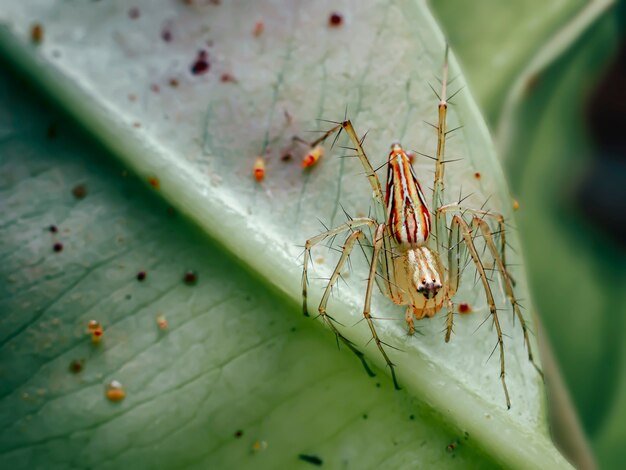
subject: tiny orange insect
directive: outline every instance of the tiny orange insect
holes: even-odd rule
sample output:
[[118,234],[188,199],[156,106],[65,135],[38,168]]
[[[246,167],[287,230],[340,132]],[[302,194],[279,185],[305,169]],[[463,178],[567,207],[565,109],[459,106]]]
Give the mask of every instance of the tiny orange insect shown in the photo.
[[164,315],[161,314],[157,316],[156,321],[158,326],[160,330],[167,330],[169,326],[167,320]]
[[324,149],[321,145],[317,145],[310,150],[304,157],[302,161],[302,168],[309,168],[315,165],[320,159],[324,154]]
[[261,182],[264,180],[266,168],[265,167],[265,162],[263,158],[264,157],[258,156],[254,164],[253,171],[253,175],[255,179],[257,182]]
[[96,320],[90,320],[88,324],[88,332],[91,333],[91,340],[93,344],[98,344],[101,342],[103,334],[103,328],[101,324]]

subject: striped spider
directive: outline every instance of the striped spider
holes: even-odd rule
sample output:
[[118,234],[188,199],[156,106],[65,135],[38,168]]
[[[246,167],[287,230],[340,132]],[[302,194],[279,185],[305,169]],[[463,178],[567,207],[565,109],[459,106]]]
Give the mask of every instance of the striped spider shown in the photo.
[[[363,229],[369,228],[373,234],[373,248],[363,310],[363,316],[371,330],[372,338],[390,369],[395,388],[399,389],[393,364],[388,356],[383,343],[376,332],[370,309],[373,286],[375,279],[383,294],[396,304],[406,306],[406,319],[409,335],[415,332],[414,321],[433,316],[445,306],[447,310],[445,340],[449,342],[453,327],[454,297],[460,283],[462,264],[468,251],[482,284],[497,336],[500,355],[500,375],[507,406],[510,409],[510,400],[505,378],[505,361],[503,335],[493,294],[483,263],[474,243],[475,234],[482,236],[502,279],[506,295],[521,326],[529,359],[540,374],[540,370],[534,362],[527,325],[513,290],[513,282],[506,268],[504,219],[502,215],[487,210],[464,207],[461,203],[443,204],[444,188],[444,157],[447,105],[446,95],[448,64],[446,51],[438,113],[436,166],[432,201],[433,213],[429,211],[417,177],[406,153],[399,143],[392,144],[387,163],[386,193],[383,193],[380,182],[362,146],[363,140],[359,138],[350,120],[339,122],[310,145],[314,148],[323,143],[331,135],[345,131],[350,139],[372,188],[375,207],[375,218],[369,217],[350,218],[347,222],[307,240],[305,245],[302,282],[304,314],[308,316],[307,299],[307,273],[311,249],[320,242],[342,233],[349,232],[340,257],[321,299],[318,310],[323,322],[361,359],[369,374],[373,375],[360,351],[338,331],[326,309],[331,291],[356,243],[367,237]],[[499,247],[494,240],[494,233],[487,219],[498,225]],[[465,213],[471,216],[469,224],[464,218]]]

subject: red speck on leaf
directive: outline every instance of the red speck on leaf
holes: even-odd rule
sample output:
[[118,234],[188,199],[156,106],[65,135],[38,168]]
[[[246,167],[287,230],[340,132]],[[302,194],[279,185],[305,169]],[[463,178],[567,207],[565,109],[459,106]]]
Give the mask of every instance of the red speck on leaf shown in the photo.
[[472,309],[471,310],[471,306],[467,303],[460,303],[458,309],[459,309],[459,313],[464,314],[470,313]]
[[32,26],[31,31],[31,38],[32,42],[36,44],[40,44],[43,40],[44,31],[42,25],[38,23],[37,23]]
[[329,25],[332,27],[336,27],[340,26],[343,22],[343,17],[340,13],[336,12],[333,12],[329,17]]
[[192,74],[197,75],[201,75],[209,71],[210,67],[210,64],[208,60],[208,55],[206,51],[200,50],[197,55],[195,62],[192,64],[191,69]]
[[262,35],[264,31],[265,28],[264,23],[263,21],[257,21],[255,24],[253,31],[253,35],[254,37],[258,37]]
[[149,176],[151,177],[148,177],[148,182],[154,189],[159,190],[160,188],[160,181],[157,177],[153,176]]
[[228,73],[223,73],[220,78],[221,82],[226,83],[238,83],[238,81],[232,74]]

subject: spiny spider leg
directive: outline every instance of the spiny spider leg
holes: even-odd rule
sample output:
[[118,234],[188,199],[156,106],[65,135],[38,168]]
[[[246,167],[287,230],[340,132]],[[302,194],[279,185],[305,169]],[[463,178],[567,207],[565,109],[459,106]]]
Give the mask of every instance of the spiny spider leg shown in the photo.
[[[383,221],[387,218],[385,201],[380,182],[377,175],[362,146],[362,140],[358,136],[350,120],[347,119],[330,129],[315,141],[310,144],[312,147],[321,144],[330,136],[336,132],[341,132],[343,129],[349,137],[353,145],[359,159],[364,169],[373,191],[373,197],[375,205],[375,215],[377,219]],[[394,270],[393,249],[389,227],[386,227],[383,239],[383,255],[379,261],[380,276],[377,276],[376,280],[381,289],[388,297],[392,298],[398,296],[398,289],[394,277]]]
[[503,259],[499,256],[498,251],[493,240],[491,229],[487,223],[482,219],[475,216],[473,219],[472,225],[479,228],[483,235],[486,243],[493,256],[498,270],[504,282],[506,294],[521,325],[525,344],[527,348],[529,360],[543,379],[543,373],[534,360],[530,341],[529,340],[528,329],[514,294],[512,284]]
[[459,224],[452,224],[449,235],[448,252],[448,295],[445,342],[449,342],[450,340],[453,327],[453,321],[454,307],[451,300],[457,291],[460,281],[462,261],[464,260],[465,249],[464,238],[462,237]]
[[[339,277],[340,273],[354,246],[355,242],[364,236],[362,230],[357,230],[352,232],[345,242],[341,256],[326,288],[319,306],[318,311],[324,322],[335,334],[337,338],[343,342],[359,359],[370,377],[376,376],[365,360],[364,354],[360,351],[346,338],[337,330],[331,318],[326,312],[326,306],[332,287]],[[307,302],[307,285],[308,265],[310,258],[310,252],[312,247],[326,239],[361,226],[366,226],[377,227],[377,222],[370,218],[354,218],[334,229],[329,230],[318,235],[308,240],[305,245],[303,268],[302,286],[303,290],[303,312],[305,316],[309,316]]]
[[345,263],[353,249],[356,242],[365,236],[361,230],[355,230],[347,238],[343,248],[341,256],[333,272],[327,285],[319,305],[318,310],[320,315],[323,319],[324,323],[335,333],[336,337],[342,341],[351,351],[357,355],[367,372],[371,377],[375,375],[365,360],[362,352],[357,349],[353,344],[339,332],[333,323],[334,320],[326,313],[326,308],[333,286],[338,280]]
[[319,138],[310,144],[313,147],[322,143],[331,135],[344,129],[354,145],[354,148],[365,170],[365,173],[373,190],[376,203],[381,205],[384,211],[384,200],[380,182],[372,166],[363,149],[362,144],[350,120],[345,120],[330,129]]
[[505,395],[507,407],[509,410],[511,406],[508,390],[505,379],[505,367],[504,348],[503,335],[497,313],[495,301],[493,296],[487,276],[477,251],[473,242],[472,234],[472,230],[460,215],[454,215],[452,219],[452,226],[457,226],[468,250],[474,262],[477,271],[481,279],[487,299],[488,306],[491,314],[498,338],[498,343],[500,354],[501,380]]
[[379,224],[376,230],[374,238],[374,245],[368,280],[363,311],[363,315],[367,322],[372,334],[373,339],[376,345],[389,367],[396,390],[400,390],[400,388],[395,373],[394,364],[392,363],[383,347],[375,328],[373,322],[370,312],[371,308],[371,299],[376,272],[378,259],[385,235],[385,224]]
[[[469,208],[462,206],[457,203],[452,203],[439,208],[438,211],[444,213],[456,212],[460,214],[468,213],[474,215],[473,220],[473,227],[480,228],[483,237],[493,256],[496,263],[496,267],[500,272],[505,285],[506,294],[513,306],[514,315],[518,318],[522,327],[524,336],[524,340],[529,353],[529,359],[539,374],[543,377],[543,373],[534,360],[528,336],[528,328],[522,314],[517,301],[514,296],[513,289],[515,282],[508,270],[506,260],[506,234],[504,217],[500,214],[496,212]],[[486,218],[494,218],[498,225],[498,230],[500,237],[500,249],[498,253],[493,238],[493,233],[491,229],[484,219]],[[452,247],[459,243],[458,235],[453,242],[451,233],[449,248],[450,252],[450,263],[453,263],[452,256]],[[450,329],[445,336],[448,340]],[[458,285],[458,278],[455,283]]]
[[433,191],[432,208],[435,212],[434,234],[436,242],[437,253],[445,253],[444,245],[445,237],[447,230],[445,214],[439,212],[437,209],[444,205],[444,169],[445,163],[444,159],[446,138],[447,94],[448,66],[448,45],[446,45],[442,78],[442,90],[439,96],[438,113],[437,138],[436,164]]
[[[452,204],[447,204],[438,208],[437,211],[449,213],[448,212],[468,213],[483,218],[489,217],[495,219],[498,224],[498,229],[500,236],[500,255],[502,263],[505,267],[507,266],[506,259],[506,238],[504,217],[499,213],[491,211],[474,209],[465,207],[457,203],[450,203]],[[513,284],[514,284],[513,280],[508,272],[507,273]]]
[[333,229],[329,230],[307,240],[305,246],[303,266],[302,286],[303,292],[303,312],[305,316],[309,316],[307,302],[307,295],[308,297],[307,286],[308,264],[312,247],[329,237],[334,236],[360,226],[368,225],[375,228],[378,224],[374,219],[362,217],[364,218],[355,218]]

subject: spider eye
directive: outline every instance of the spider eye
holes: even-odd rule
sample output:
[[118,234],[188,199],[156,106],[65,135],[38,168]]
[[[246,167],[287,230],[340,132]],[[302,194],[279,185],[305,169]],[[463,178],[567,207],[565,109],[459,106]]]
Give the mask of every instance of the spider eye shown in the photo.
[[434,279],[431,280],[433,281],[431,282],[436,283],[436,280]]
[[422,284],[426,285],[424,284],[426,284],[426,280],[424,279],[422,279]]

